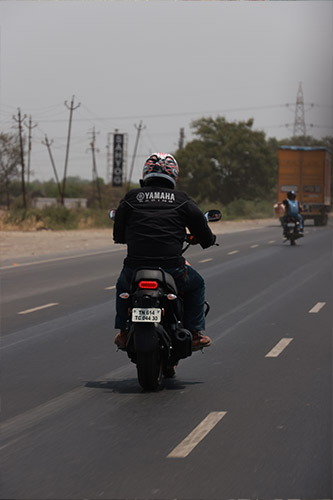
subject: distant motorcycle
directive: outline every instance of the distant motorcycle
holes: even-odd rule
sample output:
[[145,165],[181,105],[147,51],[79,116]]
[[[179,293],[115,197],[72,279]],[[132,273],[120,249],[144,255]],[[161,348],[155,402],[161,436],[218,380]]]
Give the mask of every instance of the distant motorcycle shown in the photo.
[[287,226],[284,234],[285,240],[286,241],[290,241],[290,245],[294,246],[295,244],[296,246],[296,240],[304,236],[300,231],[299,228],[299,222],[296,218],[292,217],[289,217],[287,221]]
[[[180,360],[192,355],[192,334],[184,328],[182,321],[183,315],[183,302],[182,295],[178,291],[173,276],[158,267],[136,269],[129,291],[120,294],[121,299],[128,301],[128,319],[126,329],[128,333],[126,351],[131,361],[136,364],[138,380],[142,388],[149,391],[158,389],[163,376],[169,379],[175,375],[175,368]],[[211,210],[205,213],[206,219],[210,222],[219,221],[222,216],[219,210]],[[183,249],[183,253],[190,246],[198,242],[188,233],[185,239],[186,245]],[[110,211],[110,217],[114,219],[115,211]],[[206,301],[206,316],[210,308]]]

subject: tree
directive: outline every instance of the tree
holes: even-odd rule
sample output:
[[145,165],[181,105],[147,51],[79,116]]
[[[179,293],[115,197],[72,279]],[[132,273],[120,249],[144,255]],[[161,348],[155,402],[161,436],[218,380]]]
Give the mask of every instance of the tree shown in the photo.
[[5,198],[6,204],[9,209],[10,205],[10,185],[11,181],[19,176],[19,171],[18,166],[21,160],[20,153],[20,145],[17,136],[7,133],[0,133],[0,183],[1,191],[5,194]]
[[181,169],[179,187],[185,190],[199,202],[204,200],[226,204],[238,199],[254,200],[258,198],[263,198],[267,199],[276,183],[277,171],[277,163],[272,149],[265,137],[264,132],[253,130],[253,119],[243,122],[227,122],[223,116],[215,118],[205,118],[192,122],[191,126],[198,138],[188,144],[182,149],[175,153]]
[[280,146],[284,145],[289,146],[296,146],[313,147],[320,146],[328,148],[333,153],[333,136],[327,136],[320,139],[317,139],[311,136],[293,136],[293,137],[285,139],[280,140],[276,143]]

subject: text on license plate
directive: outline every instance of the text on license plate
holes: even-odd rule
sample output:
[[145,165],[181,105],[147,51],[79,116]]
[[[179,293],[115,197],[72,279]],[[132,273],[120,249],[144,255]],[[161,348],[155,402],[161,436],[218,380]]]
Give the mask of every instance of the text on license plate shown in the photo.
[[132,321],[135,322],[160,322],[161,320],[161,309],[155,308],[133,308],[132,311]]

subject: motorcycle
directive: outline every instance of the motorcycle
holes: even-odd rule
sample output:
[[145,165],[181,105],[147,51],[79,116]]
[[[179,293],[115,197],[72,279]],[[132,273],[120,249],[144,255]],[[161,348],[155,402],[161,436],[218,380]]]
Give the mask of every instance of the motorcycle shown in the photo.
[[292,217],[289,217],[287,221],[287,226],[284,232],[284,236],[285,238],[284,242],[289,241],[292,246],[296,245],[296,240],[304,236],[300,231],[299,226],[299,222],[296,218]]
[[[128,301],[127,340],[126,351],[129,358],[136,365],[138,381],[142,388],[147,391],[154,391],[159,388],[163,377],[170,378],[174,377],[176,367],[179,361],[192,355],[192,335],[183,325],[182,321],[183,315],[183,303],[182,294],[178,292],[173,276],[169,274],[159,267],[144,268],[136,268],[129,291],[120,294],[120,299]],[[222,216],[219,210],[210,210],[204,214],[208,222],[219,221]],[[184,244],[183,253],[192,245],[198,243],[191,234],[186,234]],[[205,301],[205,315],[209,313],[210,305]],[[115,211],[111,210],[110,217],[114,219]]]

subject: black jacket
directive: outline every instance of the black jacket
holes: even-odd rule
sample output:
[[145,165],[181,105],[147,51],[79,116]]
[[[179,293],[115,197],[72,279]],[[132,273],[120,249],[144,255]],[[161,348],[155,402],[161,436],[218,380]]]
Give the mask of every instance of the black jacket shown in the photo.
[[165,268],[177,267],[183,265],[185,261],[181,254],[184,239],[187,227],[204,249],[215,243],[215,237],[211,231],[202,212],[195,203],[186,193],[163,187],[150,186],[131,190],[120,203],[115,215],[113,235],[115,243],[126,243],[128,251],[124,264],[133,268],[144,266],[157,266]]

